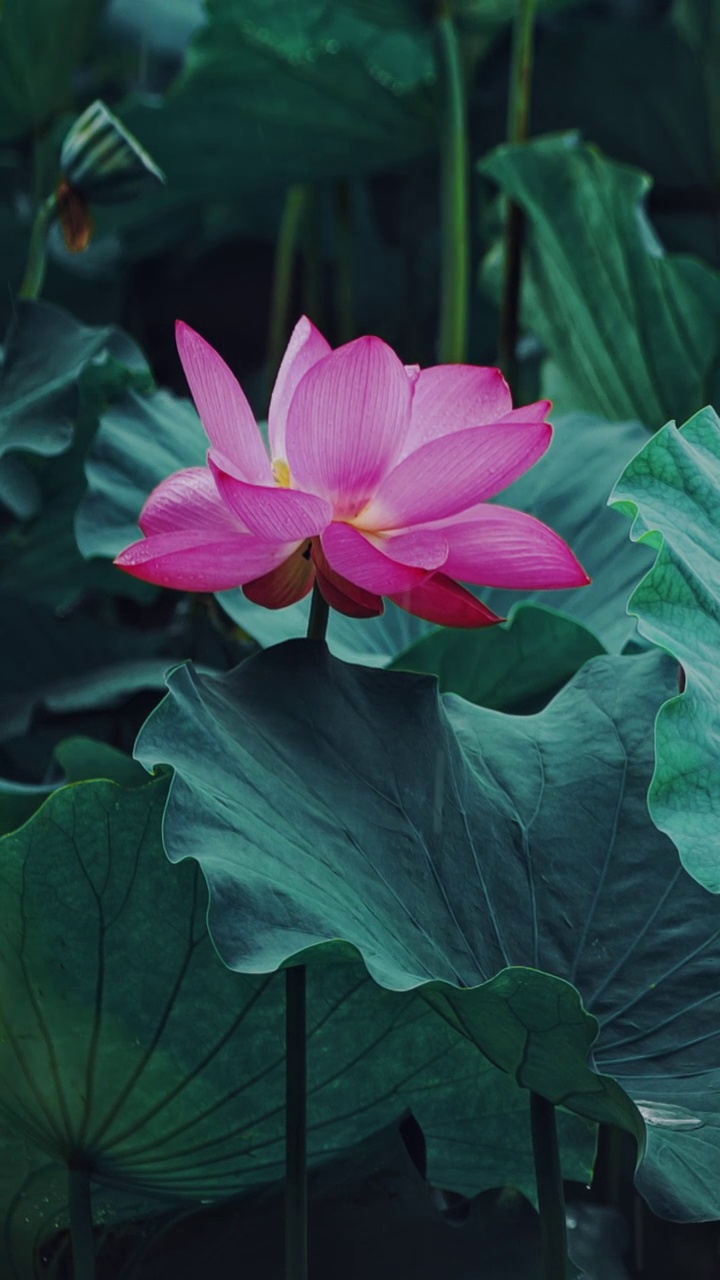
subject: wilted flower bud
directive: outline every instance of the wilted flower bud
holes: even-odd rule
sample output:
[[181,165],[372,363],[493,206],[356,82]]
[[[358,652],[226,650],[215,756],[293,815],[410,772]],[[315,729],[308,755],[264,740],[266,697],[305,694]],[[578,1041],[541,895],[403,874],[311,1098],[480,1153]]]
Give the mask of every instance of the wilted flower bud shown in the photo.
[[141,145],[101,101],[97,100],[81,114],[69,131],[63,143],[60,157],[61,183],[86,202],[114,204],[134,198],[156,182],[165,183],[164,175]]

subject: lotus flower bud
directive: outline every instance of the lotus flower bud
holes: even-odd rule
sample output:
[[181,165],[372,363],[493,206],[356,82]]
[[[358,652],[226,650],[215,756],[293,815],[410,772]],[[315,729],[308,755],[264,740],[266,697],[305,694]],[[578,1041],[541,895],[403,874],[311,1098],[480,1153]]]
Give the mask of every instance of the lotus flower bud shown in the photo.
[[164,175],[139,143],[101,101],[97,100],[82,113],[68,132],[62,146],[60,160],[61,182],[86,202],[97,204],[113,204],[133,199],[156,182],[165,183]]

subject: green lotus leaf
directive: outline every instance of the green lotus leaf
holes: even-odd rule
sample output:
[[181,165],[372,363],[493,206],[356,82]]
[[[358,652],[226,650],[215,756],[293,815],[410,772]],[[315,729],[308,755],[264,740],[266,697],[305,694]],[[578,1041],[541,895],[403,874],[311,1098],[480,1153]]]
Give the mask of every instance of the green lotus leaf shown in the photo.
[[602,645],[587,628],[560,613],[537,606],[521,604],[512,610],[508,621],[498,626],[477,631],[445,628],[434,630],[398,656],[390,668],[438,675],[440,691],[456,693],[473,703],[515,713],[537,711],[591,658],[603,653]]
[[[0,981],[0,1124],[4,1149],[16,1154],[0,1180],[6,1257],[2,1274],[22,1275],[32,1241],[45,1238],[65,1222],[68,1163],[81,1158],[91,1169],[94,1217],[105,1224],[170,1206],[222,1198],[281,1178],[284,1158],[284,977],[236,975],[221,965],[206,929],[207,894],[197,866],[171,867],[162,853],[161,820],[168,782],[166,778],[128,790],[106,781],[82,782],[57,790],[23,828],[0,841]],[[421,1124],[427,1107],[429,1159],[443,1176],[462,1187],[470,1179],[468,1147],[481,1148],[475,1177],[492,1186],[508,1177],[530,1193],[533,1179],[526,1100],[513,1081],[500,1076],[417,997],[382,991],[360,964],[344,962],[314,966],[308,991],[310,1158],[314,1166],[413,1109]],[[568,1114],[563,1132],[568,1162],[576,1178],[587,1178],[593,1156],[593,1129]],[[490,1143],[500,1123],[514,1153],[510,1166]],[[82,772],[77,746],[68,745],[64,759]],[[442,1127],[437,1123],[436,1083],[446,1104]]]
[[483,171],[526,211],[530,224],[523,303],[525,320],[543,343],[553,362],[546,390],[562,409],[584,409],[614,420],[637,419],[654,431],[671,417],[685,418],[716,398],[720,387],[720,275],[691,257],[665,254],[644,212],[643,203],[651,184],[644,173],[606,159],[596,148],[582,143],[575,133],[538,139],[522,146],[501,146],[482,165]]
[[637,617],[640,633],[676,657],[685,673],[686,688],[676,685],[673,696],[660,709],[655,726],[656,765],[647,799],[655,824],[671,837],[689,874],[714,893],[720,892],[720,769],[717,746],[720,735],[720,679],[717,671],[720,648],[720,564],[717,551],[720,532],[720,418],[709,408],[697,414],[679,430],[672,421],[656,434],[627,466],[611,497],[611,504],[634,519],[630,537],[656,551],[654,564],[631,595],[628,610]]
[[517,717],[474,706],[451,694],[438,698],[436,683],[427,677],[362,669],[334,659],[320,642],[295,641],[264,651],[222,678],[201,677],[187,665],[170,674],[169,695],[144,725],[136,750],[148,769],[162,762],[176,769],[163,830],[171,859],[198,858],[210,886],[210,929],[225,963],[242,971],[269,972],[335,937],[357,947],[376,982],[394,990],[421,990],[453,1025],[518,1082],[587,1117],[622,1125],[648,1144],[638,1183],[656,1211],[674,1217],[717,1217],[720,1115],[716,1109],[720,906],[679,867],[672,844],[649,820],[645,799],[653,762],[652,723],[676,676],[664,654],[594,658],[538,716]]

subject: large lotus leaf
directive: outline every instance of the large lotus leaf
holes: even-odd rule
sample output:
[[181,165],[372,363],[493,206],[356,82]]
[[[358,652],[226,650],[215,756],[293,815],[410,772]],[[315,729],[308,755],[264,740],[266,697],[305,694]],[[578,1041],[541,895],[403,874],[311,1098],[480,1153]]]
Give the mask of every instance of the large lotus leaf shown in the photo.
[[138,690],[164,688],[164,674],[173,659],[161,655],[163,636],[156,631],[132,630],[128,627],[110,626],[91,618],[58,616],[47,607],[6,596],[4,602],[3,653],[6,664],[0,672],[0,744],[27,733],[36,713],[75,711],[111,706]]
[[0,30],[0,140],[4,141],[32,134],[40,135],[45,126],[72,96],[72,78],[90,46],[105,0],[4,0]]
[[655,824],[672,838],[689,873],[710,891],[720,893],[720,681],[718,670],[720,647],[720,562],[717,555],[720,532],[720,419],[709,407],[693,417],[680,431],[673,422],[665,426],[628,465],[611,495],[612,504],[633,518],[631,539],[646,543],[657,552],[655,562],[631,596],[627,609],[637,617],[640,633],[675,656],[685,672],[686,687],[662,706],[655,725],[656,763],[647,801]]
[[[29,303],[20,315],[29,317],[21,331],[22,346],[18,346],[12,363],[21,386],[10,384],[13,448],[25,447],[38,429],[40,439],[46,438],[55,449],[66,448],[61,456],[34,460],[32,477],[36,492],[31,519],[12,525],[0,535],[0,587],[4,592],[56,605],[65,605],[84,589],[105,589],[118,577],[107,565],[86,563],[78,552],[73,529],[74,514],[85,487],[83,461],[101,413],[127,386],[148,386],[150,374],[137,346],[123,333],[110,329],[86,330],[62,310]],[[72,442],[69,448],[64,417],[72,404]],[[64,359],[54,368],[53,342],[56,337]],[[153,590],[143,586],[138,597],[147,599]],[[62,343],[62,333],[70,335],[67,350]],[[45,382],[46,363],[54,376]],[[19,393],[24,384],[26,391],[24,398]]]
[[138,368],[143,363],[138,351],[124,334],[107,327],[92,328],[80,323],[71,315],[58,307],[45,303],[19,300],[4,347],[4,359],[0,368],[0,454],[18,450],[48,456],[63,452],[72,441],[73,419],[77,415],[78,382],[88,364],[113,357]]
[[[639,1136],[642,1126],[629,1094],[648,1120],[648,1147],[639,1185],[656,1210],[680,1217],[717,1217],[720,1158],[720,1114],[717,1109],[720,906],[679,867],[672,844],[649,820],[645,798],[653,761],[652,721],[676,676],[663,654],[593,659],[541,714],[528,717],[507,716],[438,692],[428,677],[366,670],[334,660],[320,643],[299,641],[262,652],[221,679],[203,678],[186,665],[169,676],[170,694],[144,725],[136,752],[146,767],[169,762],[176,771],[165,819],[165,844],[171,859],[198,858],[211,887],[210,928],[225,963],[243,970],[268,971],[329,938],[355,944],[378,983],[397,989],[421,988],[454,1024],[517,1081],[583,1114],[623,1125]],[[683,1092],[693,1076],[693,1101]]]
[[85,557],[114,557],[125,546],[139,536],[137,520],[145,500],[154,487],[173,471],[205,463],[208,442],[192,402],[162,390],[146,396],[128,390],[106,410],[85,461],[87,490],[76,516],[75,529],[78,546]]
[[[714,144],[712,103],[718,55],[717,36],[710,30],[691,31],[687,15],[711,27],[715,0],[676,0],[662,20],[638,22],[636,13],[583,8],[576,14],[566,14],[561,22],[544,23],[534,51],[532,124],[535,136],[574,128],[613,159],[637,166],[652,176],[654,183],[649,202],[653,223],[669,248],[688,250],[717,265],[719,249],[713,194],[720,175],[720,158]],[[476,154],[484,154],[505,138],[507,60],[498,58],[484,68],[482,112],[475,115]]]
[[[553,446],[535,468],[502,495],[502,500],[542,518],[567,539],[593,578],[591,587],[568,591],[526,593],[523,600],[564,612],[594,632],[606,649],[622,649],[634,628],[626,615],[626,600],[644,567],[627,542],[622,526],[607,509],[607,498],[623,467],[647,439],[640,423],[608,423],[583,414],[557,417]],[[85,463],[87,490],[79,507],[75,524],[78,544],[84,557],[111,557],[139,536],[137,517],[148,494],[165,476],[184,467],[203,464],[207,441],[192,404],[162,391],[147,397],[131,391],[118,399],[103,416]],[[360,622],[332,612],[328,635],[332,651],[342,658],[381,667],[436,629],[387,602],[383,617]],[[262,610],[235,591],[221,593],[218,598],[232,619],[263,646],[303,635],[307,627],[309,601],[278,611]],[[519,600],[516,592],[489,590],[479,594],[503,615]],[[127,575],[118,574],[118,590]]]
[[508,623],[477,631],[465,629],[436,629],[398,656],[391,666],[394,670],[408,670],[438,675],[440,691],[456,693],[474,703],[499,710],[526,713],[539,710],[589,659],[605,652],[597,638],[583,625],[553,610],[522,604],[512,610]]
[[[206,894],[198,867],[171,868],[162,853],[160,822],[168,780],[127,790],[105,781],[80,783],[57,791],[26,825],[0,842],[2,1003],[0,1049],[0,1125],[14,1147],[21,1141],[26,1154],[3,1183],[7,1238],[13,1240],[19,1211],[21,1241],[63,1211],[67,1161],[80,1156],[90,1161],[98,1219],[108,1221],[156,1203],[222,1197],[281,1176],[283,1166],[284,978],[234,975],[221,965],[206,929]],[[431,1163],[462,1186],[469,1179],[467,1146],[487,1144],[486,1112],[501,1114],[513,1159],[491,1147],[478,1156],[479,1176],[495,1185],[508,1177],[530,1191],[533,1174],[526,1109],[521,1092],[467,1046],[463,1055],[453,1032],[414,996],[381,991],[357,962],[314,966],[309,987],[310,1157],[315,1164],[414,1107],[421,1123],[427,1105]],[[567,1157],[575,1177],[588,1177],[594,1135],[568,1115],[565,1130]],[[445,1089],[448,1105],[443,1128],[433,1137],[435,1083]]]
[[665,255],[644,213],[643,202],[651,183],[643,173],[608,160],[571,134],[540,139],[527,145],[499,147],[483,165],[483,170],[525,209],[530,221],[523,306],[526,323],[538,334],[555,364],[547,390],[562,408],[585,409],[612,420],[639,419],[654,431],[671,417],[686,417],[713,400],[720,389],[720,275],[692,258]]
[[318,180],[382,169],[435,147],[437,128],[432,87],[435,71],[432,27],[414,5],[395,0],[380,20],[373,8],[344,0],[272,0],[208,0],[207,23],[193,36],[182,73],[161,104],[139,100],[126,105],[122,118],[167,174],[169,188],[144,206],[158,210],[165,202],[245,199],[248,188],[277,188],[294,181]]
[[104,742],[77,735],[59,742],[53,753],[53,761],[47,773],[52,776],[41,783],[26,783],[0,777],[0,837],[21,827],[41,806],[51,793],[67,783],[97,779],[110,780],[124,787],[133,787],[147,784],[147,774],[138,763],[121,751]]

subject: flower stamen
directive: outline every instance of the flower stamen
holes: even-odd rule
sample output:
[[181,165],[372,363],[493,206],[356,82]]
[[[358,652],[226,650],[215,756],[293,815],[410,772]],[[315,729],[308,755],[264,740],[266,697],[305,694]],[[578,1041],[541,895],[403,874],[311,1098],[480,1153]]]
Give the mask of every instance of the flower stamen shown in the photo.
[[286,460],[281,458],[273,460],[272,465],[272,471],[276,484],[280,487],[287,488],[291,487],[291,475],[289,466]]

